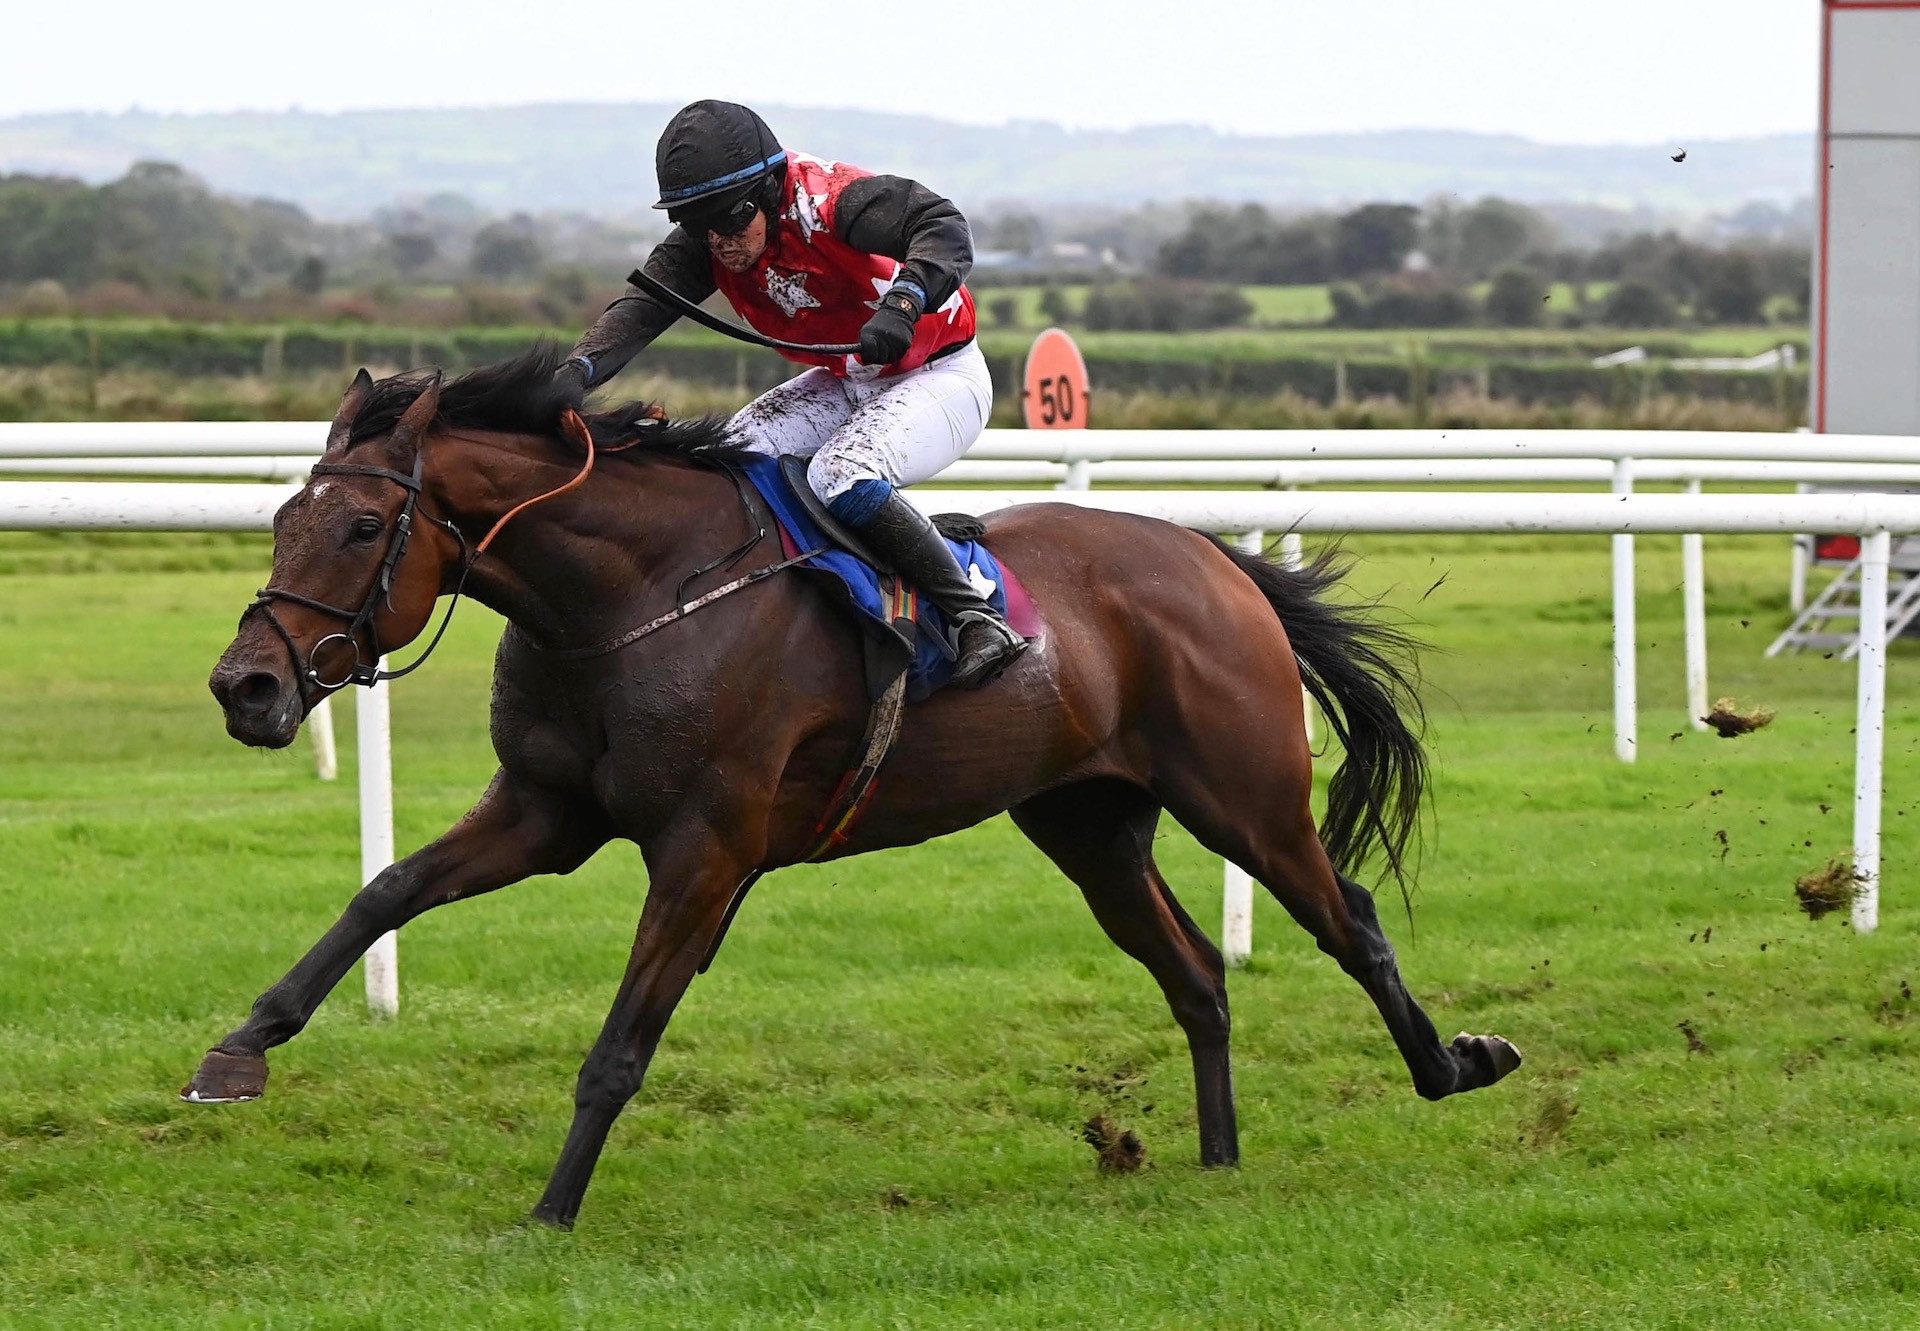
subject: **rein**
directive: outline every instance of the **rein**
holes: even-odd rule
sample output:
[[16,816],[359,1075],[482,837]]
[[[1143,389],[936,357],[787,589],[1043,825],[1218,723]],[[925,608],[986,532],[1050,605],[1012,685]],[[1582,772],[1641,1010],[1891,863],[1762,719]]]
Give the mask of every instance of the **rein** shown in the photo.
[[[517,504],[498,519],[480,541],[471,545],[455,524],[419,508],[425,454],[417,451],[411,474],[365,464],[317,462],[308,475],[371,475],[400,485],[408,492],[374,581],[357,612],[281,588],[263,587],[241,617],[260,609],[286,645],[298,675],[318,688],[332,690],[353,685],[368,687],[414,673],[430,658],[445,636],[473,567],[509,523],[528,509],[569,493],[584,484],[594,469],[597,452],[591,429],[577,411],[570,408],[561,418],[562,429],[582,444],[586,457],[580,470],[564,484]],[[395,573],[409,546],[415,511],[453,534],[461,548],[461,567],[449,604],[429,645],[414,661],[394,671],[377,668],[382,655],[375,616],[382,604],[392,611],[391,594]],[[583,659],[611,653],[726,596],[822,553],[817,548],[733,580],[606,643],[580,649],[535,648],[560,659]],[[273,608],[276,601],[291,602],[347,621],[347,629],[322,637],[302,660],[297,644]],[[352,651],[352,663],[339,678],[322,678],[316,662],[321,651],[336,640]],[[683,595],[687,584],[706,573],[736,563],[767,534],[763,524],[745,543],[685,577],[676,595]],[[364,628],[373,648],[371,662],[362,656],[359,636]],[[728,467],[737,490],[743,485],[740,476]],[[634,446],[635,441],[605,451],[618,452]]]
[[764,334],[712,314],[644,271],[637,269],[629,274],[629,282],[667,305],[679,314],[727,337],[763,348],[826,356],[858,354],[861,349],[859,343],[839,344],[810,344],[791,342]]
[[586,659],[613,653],[668,625],[683,619],[711,603],[824,553],[827,547],[819,547],[754,571],[720,586],[657,617],[631,629],[608,641],[588,647],[565,649],[548,648],[534,641],[521,629],[522,637],[545,656],[561,661]]

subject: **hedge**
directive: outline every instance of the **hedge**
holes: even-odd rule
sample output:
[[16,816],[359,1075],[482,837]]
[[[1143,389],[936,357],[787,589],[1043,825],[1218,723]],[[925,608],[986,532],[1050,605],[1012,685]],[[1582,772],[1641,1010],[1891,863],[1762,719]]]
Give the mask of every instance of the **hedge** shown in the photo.
[[[1289,392],[1319,403],[1333,402],[1342,373],[1348,397],[1410,400],[1419,390],[1435,396],[1483,387],[1493,398],[1546,406],[1594,399],[1625,405],[1648,392],[1774,406],[1797,413],[1806,401],[1807,375],[1803,369],[1782,374],[1675,370],[1656,361],[1599,370],[1582,360],[1539,358],[1490,338],[1485,345],[1491,356],[1480,365],[1461,364],[1458,347],[1437,364],[1323,352],[1307,355],[1264,354],[1257,342],[1201,334],[1118,343],[1087,338],[1089,374],[1097,390],[1268,396]],[[0,366],[92,365],[99,370],[137,369],[193,376],[349,370],[363,363],[395,365],[435,364],[455,372],[517,354],[541,338],[565,341],[563,330],[520,327],[420,331],[312,325],[283,326],[203,325],[160,321],[0,320]],[[772,353],[728,342],[715,334],[675,331],[646,351],[646,368],[691,383],[737,385],[756,392],[790,375],[793,367]],[[998,394],[1017,396],[1025,339],[996,334],[983,339]]]

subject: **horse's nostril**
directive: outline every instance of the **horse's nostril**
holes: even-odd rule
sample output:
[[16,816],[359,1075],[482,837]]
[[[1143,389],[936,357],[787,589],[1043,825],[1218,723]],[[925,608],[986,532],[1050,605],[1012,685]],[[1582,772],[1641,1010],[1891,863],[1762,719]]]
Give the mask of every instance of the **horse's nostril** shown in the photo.
[[278,700],[281,689],[280,681],[273,674],[266,672],[253,672],[247,674],[225,689],[223,700],[228,706],[247,714],[258,715],[270,709]]

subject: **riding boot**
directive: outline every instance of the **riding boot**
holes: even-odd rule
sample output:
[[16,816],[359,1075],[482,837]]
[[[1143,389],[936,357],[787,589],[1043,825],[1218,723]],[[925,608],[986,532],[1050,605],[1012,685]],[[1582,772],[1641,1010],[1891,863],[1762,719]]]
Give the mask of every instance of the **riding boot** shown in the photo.
[[901,494],[892,493],[860,529],[860,535],[874,547],[873,551],[944,613],[954,635],[955,667],[951,682],[960,688],[978,688],[994,679],[1025,650],[1027,643],[977,589],[927,517]]

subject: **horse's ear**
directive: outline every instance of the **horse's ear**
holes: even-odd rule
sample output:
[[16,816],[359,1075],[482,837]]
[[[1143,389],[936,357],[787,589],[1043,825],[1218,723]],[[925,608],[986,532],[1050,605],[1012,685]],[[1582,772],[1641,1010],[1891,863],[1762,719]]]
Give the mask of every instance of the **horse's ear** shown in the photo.
[[396,425],[391,437],[395,444],[402,447],[413,447],[417,442],[419,437],[431,424],[437,415],[442,383],[442,374],[436,371],[418,396],[402,415]]
[[331,452],[347,443],[353,423],[365,405],[373,389],[373,381],[366,368],[361,368],[344,394],[329,431],[325,447],[327,452]]

